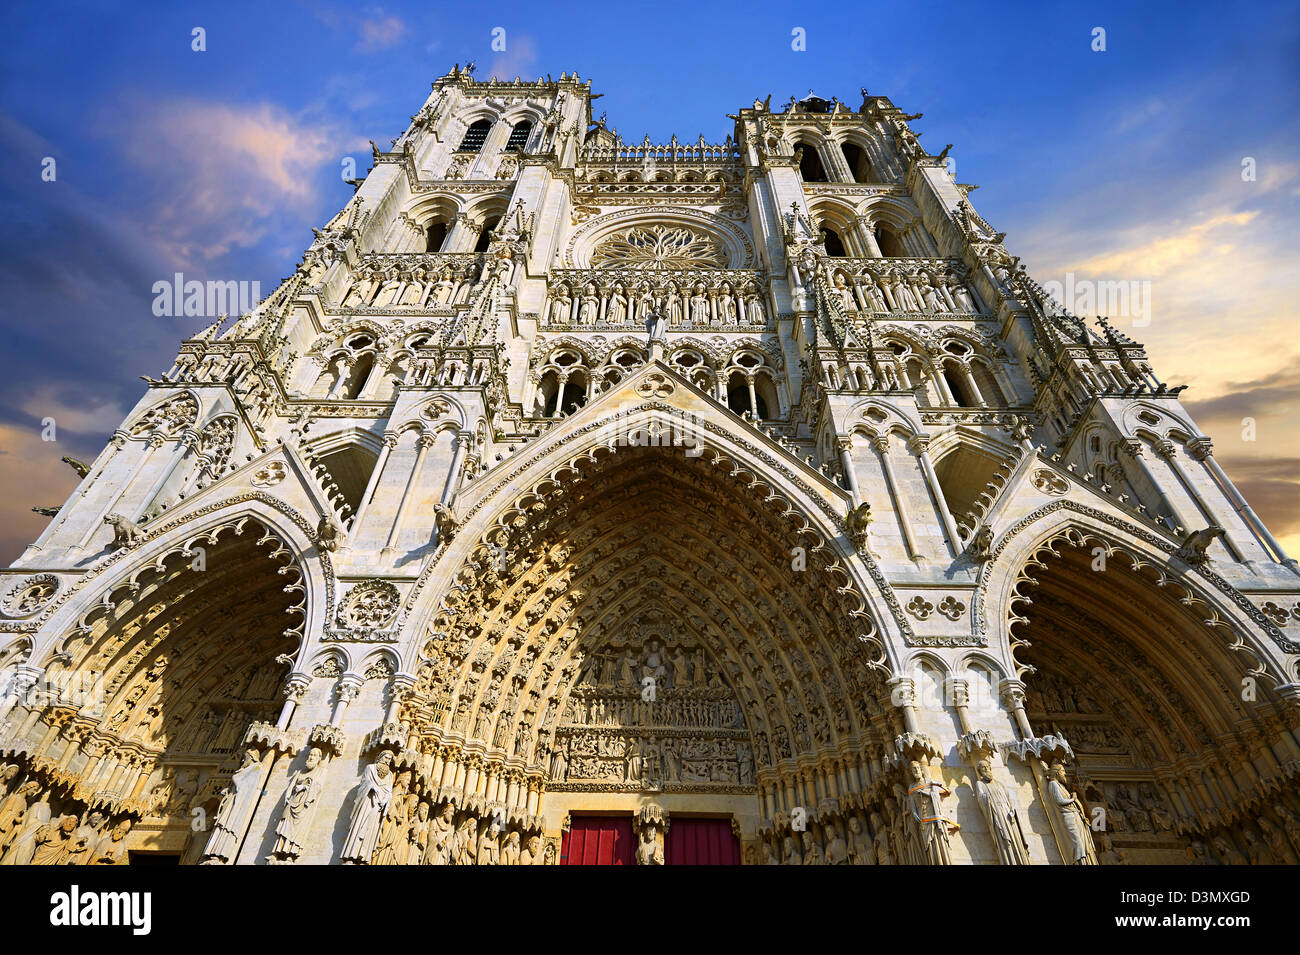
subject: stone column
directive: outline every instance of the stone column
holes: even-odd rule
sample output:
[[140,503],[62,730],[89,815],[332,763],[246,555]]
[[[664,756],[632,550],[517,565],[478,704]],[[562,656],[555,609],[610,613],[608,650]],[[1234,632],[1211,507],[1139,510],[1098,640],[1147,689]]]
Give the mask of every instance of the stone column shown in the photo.
[[374,496],[391,452],[396,447],[398,440],[398,433],[389,431],[384,433],[383,444],[357,511],[353,520],[353,527],[358,530],[362,527],[363,518]]
[[[1163,491],[1159,482],[1151,470],[1142,454],[1143,450],[1143,443],[1136,439],[1130,439],[1123,442],[1121,449],[1132,461],[1146,481],[1147,485],[1154,491],[1158,504],[1169,512],[1176,521],[1186,527],[1187,523]],[[1140,486],[1140,482],[1133,482],[1136,486]]]
[[911,560],[924,559],[917,551],[906,505],[897,483],[891,460],[889,434],[872,436],[873,444],[880,456],[888,492],[899,522],[907,554]]
[[397,545],[405,519],[406,511],[413,488],[419,478],[429,448],[435,443],[436,435],[424,430],[418,439],[419,449],[413,466],[403,490],[389,535],[383,548],[383,552],[391,552]]
[[1248,529],[1252,532],[1268,554],[1285,563],[1288,559],[1283,549],[1239,492],[1213,455],[1212,443],[1209,438],[1197,438],[1187,443],[1188,453],[1206,468],[1214,482],[1225,496]]
[[849,435],[836,438],[836,447],[839,453],[840,461],[845,477],[847,488],[851,495],[853,506],[860,504],[862,499],[855,472],[851,454],[852,446],[852,439]]
[[461,431],[456,434],[455,440],[456,444],[451,465],[441,498],[442,504],[448,504],[458,489],[460,473],[463,466],[468,447],[472,443],[474,435],[472,431]]
[[940,516],[953,557],[961,552],[961,541],[954,518],[948,508],[931,459],[928,453],[928,435],[915,435],[908,440],[908,447],[919,459],[923,474],[933,502]]

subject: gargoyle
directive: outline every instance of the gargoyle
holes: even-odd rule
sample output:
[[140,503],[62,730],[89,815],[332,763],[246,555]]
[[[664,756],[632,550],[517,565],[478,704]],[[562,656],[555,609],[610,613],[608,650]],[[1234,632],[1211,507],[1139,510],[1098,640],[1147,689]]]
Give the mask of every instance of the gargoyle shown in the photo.
[[870,524],[872,519],[870,506],[869,502],[861,502],[848,512],[847,523],[850,536],[859,552],[864,554],[867,548]]
[[1196,565],[1204,564],[1208,560],[1207,549],[1216,539],[1225,533],[1225,529],[1218,525],[1210,525],[1209,527],[1187,534],[1181,546],[1174,552],[1174,556],[1189,564]]
[[117,550],[127,547],[143,538],[145,532],[134,522],[117,513],[109,513],[103,519],[104,523],[108,524],[114,528],[114,539],[111,545],[112,549]]
[[341,540],[341,532],[337,524],[328,516],[322,516],[317,528],[318,540],[318,550],[334,552],[339,547]]

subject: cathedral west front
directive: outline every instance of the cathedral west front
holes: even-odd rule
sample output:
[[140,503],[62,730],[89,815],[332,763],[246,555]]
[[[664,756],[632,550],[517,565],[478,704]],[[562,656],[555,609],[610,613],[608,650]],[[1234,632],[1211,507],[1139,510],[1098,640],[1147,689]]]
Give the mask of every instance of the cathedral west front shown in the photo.
[[307,249],[295,272],[263,300],[185,340],[93,462],[74,461],[82,482],[0,582],[0,864],[421,865],[698,864],[1251,864],[1300,862],[1300,573],[1216,461],[1213,447],[1121,321],[1069,314],[1024,268],[895,104],[863,89],[860,105],[813,96],[739,108],[725,141],[626,142],[594,108],[591,80],[481,81],[459,66],[446,74]]

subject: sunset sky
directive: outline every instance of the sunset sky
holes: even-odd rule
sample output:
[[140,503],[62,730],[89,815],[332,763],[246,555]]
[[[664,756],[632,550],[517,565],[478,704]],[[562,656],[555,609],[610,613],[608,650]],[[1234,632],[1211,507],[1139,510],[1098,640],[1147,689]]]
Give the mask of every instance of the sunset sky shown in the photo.
[[[166,372],[181,340],[205,322],[154,316],[152,284],[173,277],[260,282],[264,295],[294,268],[313,234],[353,194],[339,173],[346,157],[368,169],[370,138],[385,148],[422,104],[431,82],[457,62],[476,61],[478,79],[577,72],[604,96],[595,106],[626,139],[723,139],[732,129],[725,114],[771,93],[774,107],[811,89],[858,106],[862,86],[925,118],[912,123],[933,153],[952,142],[958,181],[981,185],[971,200],[1040,282],[1102,278],[1151,284],[1150,324],[1115,323],[1147,346],[1162,379],[1190,387],[1182,396],[1231,475],[1292,556],[1300,556],[1300,358],[1296,237],[1300,218],[1300,7],[1293,2],[1222,5],[1176,3],[932,4],[621,3],[611,4],[258,3],[131,5],[10,2],[0,14],[0,207],[6,373],[0,380],[0,561],[12,561],[47,522],[29,508],[62,503],[78,480],[61,455],[93,459],[142,391],[139,376]],[[56,420],[58,441],[42,442],[40,422]],[[495,27],[505,29],[506,52],[490,50]],[[807,51],[791,49],[796,27],[805,30]],[[206,51],[191,49],[194,28],[204,30]],[[45,158],[55,160],[55,181],[41,179]],[[1242,440],[1245,417],[1255,420],[1255,441]],[[1105,30],[1105,51],[1093,50],[1095,29]]]

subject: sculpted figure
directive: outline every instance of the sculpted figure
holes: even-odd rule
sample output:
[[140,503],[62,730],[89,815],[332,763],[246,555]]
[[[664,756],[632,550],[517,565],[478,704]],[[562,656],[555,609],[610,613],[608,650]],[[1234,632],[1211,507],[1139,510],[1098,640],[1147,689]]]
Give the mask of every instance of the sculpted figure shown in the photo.
[[44,826],[35,835],[36,848],[32,861],[32,865],[55,865],[74,864],[79,861],[79,856],[86,851],[86,846],[78,841],[77,828],[77,817],[73,815],[64,815],[56,827]]
[[649,342],[663,341],[667,325],[667,321],[663,313],[656,308],[652,307],[645,313],[645,324]]
[[951,865],[951,852],[950,835],[957,828],[943,815],[942,798],[951,794],[948,790],[930,777],[926,767],[918,761],[911,761],[908,770],[910,778],[907,793],[907,805],[912,843],[920,864]]
[[404,863],[408,865],[420,865],[424,858],[431,825],[430,814],[430,806],[427,800],[420,800],[414,816],[407,829],[406,838],[407,842],[403,856]]
[[541,864],[542,860],[542,843],[540,835],[535,833],[530,835],[521,854],[520,865],[534,865]]
[[92,810],[88,815],[77,831],[77,839],[80,844],[85,846],[86,850],[85,854],[80,861],[89,862],[89,853],[96,847],[102,836],[101,830],[105,819],[104,814],[96,810]]
[[1213,845],[1224,865],[1246,865],[1247,861],[1244,855],[1228,842],[1224,836],[1220,835],[1213,838]]
[[783,864],[788,865],[802,865],[804,860],[793,835],[786,835],[783,839],[782,847]]
[[404,865],[405,858],[407,830],[412,809],[409,794],[411,773],[407,770],[397,776],[393,785],[388,809],[380,826],[380,834],[371,861],[375,865]]
[[994,778],[990,761],[983,758],[976,763],[977,780],[974,787],[978,802],[989,826],[990,834],[997,849],[1000,862],[1004,865],[1029,865],[1028,845],[1014,799],[1001,782]]
[[221,798],[213,824],[212,832],[204,849],[201,864],[228,864],[233,863],[261,782],[261,768],[260,755],[256,749],[249,748],[245,751],[241,767],[233,775]]
[[820,845],[811,830],[806,830],[802,833],[803,849],[803,865],[822,865],[826,864]]
[[616,283],[607,305],[606,320],[608,324],[621,324],[625,321],[627,314],[628,300],[622,283]]
[[826,863],[830,865],[842,865],[849,864],[849,849],[838,821],[829,823],[829,832],[826,849]]
[[874,845],[878,865],[891,865],[895,862],[890,846],[889,834],[885,826],[883,819],[879,813],[872,813],[871,820],[871,826],[874,832]]
[[551,324],[567,324],[570,317],[572,302],[567,286],[561,285],[557,290],[556,295],[551,304]]
[[365,771],[357,791],[350,826],[340,857],[344,863],[359,864],[369,864],[377,845],[383,820],[392,797],[393,785],[393,754],[385,749]]
[[848,816],[848,841],[847,862],[851,865],[862,865],[874,862],[874,850],[868,837],[864,832],[861,817],[855,814]]
[[501,850],[501,865],[521,865],[521,844],[520,833],[516,830],[512,830],[507,836],[506,841]]
[[[17,778],[20,771],[19,765],[14,763],[5,763],[0,768],[0,801],[7,798],[15,788],[17,784]],[[25,612],[26,608],[21,605],[16,609],[20,612]]]
[[454,839],[457,833],[454,824],[455,806],[448,801],[442,807],[439,813],[429,824],[424,863],[431,865],[448,865],[453,864]]
[[[19,832],[0,861],[0,865],[26,865],[31,864],[36,848],[37,832],[49,826],[51,819],[51,808],[45,796],[40,796],[39,800],[28,805]],[[40,786],[34,781],[30,781],[22,787],[32,786],[31,794],[34,799],[40,792]]]
[[652,823],[647,823],[641,828],[637,850],[636,859],[638,865],[664,865],[663,851],[658,843],[656,826]]
[[736,306],[732,289],[729,283],[723,282],[717,304],[719,323],[725,325],[737,324]]
[[284,794],[284,808],[275,832],[277,837],[273,850],[273,858],[284,860],[297,859],[301,854],[313,807],[320,796],[323,753],[318,747],[312,747],[308,750],[304,768],[290,775]]
[[1048,771],[1047,798],[1049,803],[1059,811],[1067,839],[1068,864],[1096,864],[1095,854],[1087,821],[1081,802],[1068,788],[1064,767],[1060,762],[1053,762]]
[[689,301],[689,324],[705,326],[710,323],[709,302],[705,292],[705,287],[703,283],[697,283],[694,288],[693,293]]
[[581,325],[594,325],[599,317],[599,300],[596,296],[594,286],[588,285],[584,290],[584,294],[581,300],[577,322]]
[[123,819],[107,834],[100,839],[89,855],[87,862],[93,865],[125,865],[128,861],[125,839],[131,828],[131,821],[128,817]]
[[460,823],[453,841],[453,859],[455,865],[473,865],[475,861],[475,820],[471,817],[467,817]]
[[114,533],[114,538],[110,546],[114,550],[119,550],[131,545],[144,537],[144,531],[134,522],[117,513],[109,513],[103,518],[103,522],[113,527]]
[[16,838],[20,829],[28,808],[29,801],[35,799],[41,788],[35,780],[28,780],[21,785],[16,792],[11,793],[0,805],[0,850],[7,849]]
[[847,285],[844,274],[837,271],[834,277],[834,287],[832,291],[832,297],[843,312],[847,313],[856,312],[856,304],[851,290]]
[[500,865],[500,848],[499,843],[500,825],[497,819],[494,815],[489,821],[479,838],[476,859],[477,865]]

